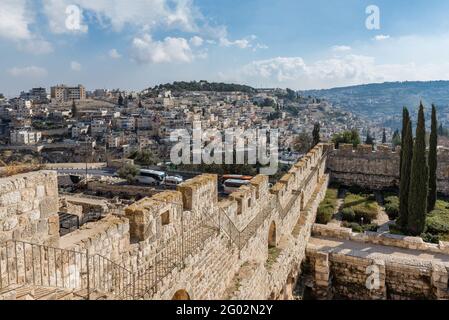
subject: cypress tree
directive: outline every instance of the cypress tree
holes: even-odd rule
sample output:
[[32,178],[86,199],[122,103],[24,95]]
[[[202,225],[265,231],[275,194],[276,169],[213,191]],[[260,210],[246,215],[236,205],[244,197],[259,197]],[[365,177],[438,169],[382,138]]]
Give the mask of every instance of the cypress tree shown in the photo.
[[412,124],[410,120],[409,120],[404,131],[405,133],[404,138],[404,142],[402,150],[403,152],[403,158],[401,170],[401,174],[402,178],[400,181],[399,212],[399,216],[398,223],[403,231],[407,229],[408,215],[409,192],[410,180],[410,175],[411,167],[413,152],[413,147]]
[[383,129],[382,140],[382,144],[385,144],[387,141],[385,128]]
[[369,129],[368,128],[366,137],[365,141],[365,144],[370,145],[374,145],[374,141],[373,137],[372,137]]
[[427,209],[429,213],[431,211],[435,208],[435,204],[437,199],[437,178],[436,174],[437,168],[437,153],[438,135],[437,130],[438,127],[437,122],[436,107],[432,104],[432,109],[431,130],[430,137],[428,158],[429,172],[429,184],[428,205]]
[[411,171],[411,177],[409,189],[408,214],[407,229],[408,233],[414,236],[418,236],[424,231],[427,208],[428,183],[429,181],[429,170],[426,157],[425,128],[424,108],[421,102],[419,109],[415,142],[413,152]]
[[312,136],[313,136],[313,146],[316,146],[320,141],[320,125],[317,121],[314,125]]
[[72,116],[73,118],[77,118],[78,116],[78,112],[77,107],[75,101],[75,99],[73,99],[72,102],[72,110],[71,108]]
[[[401,143],[400,162],[399,171],[401,171],[402,166],[403,150],[402,151],[404,144],[404,139],[406,132],[405,132],[408,122],[409,124],[410,119],[409,112],[407,108],[405,107],[403,107],[403,113],[401,139]],[[400,173],[400,181],[402,177],[401,172]]]

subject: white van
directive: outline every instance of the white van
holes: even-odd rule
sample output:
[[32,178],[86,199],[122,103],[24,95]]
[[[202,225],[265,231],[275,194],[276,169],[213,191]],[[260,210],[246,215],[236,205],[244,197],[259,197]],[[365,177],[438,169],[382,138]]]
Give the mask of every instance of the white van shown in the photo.
[[183,182],[184,181],[182,177],[177,175],[175,176],[166,176],[165,181],[164,179],[164,184],[167,186],[176,186]]

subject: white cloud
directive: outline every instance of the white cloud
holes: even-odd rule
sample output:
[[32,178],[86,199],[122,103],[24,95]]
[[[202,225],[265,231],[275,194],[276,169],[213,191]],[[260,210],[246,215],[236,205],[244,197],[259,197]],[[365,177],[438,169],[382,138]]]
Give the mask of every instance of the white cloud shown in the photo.
[[351,47],[350,46],[342,45],[336,45],[331,48],[331,50],[334,52],[346,52],[351,50]]
[[219,41],[220,41],[220,45],[224,47],[228,47],[235,46],[241,49],[244,49],[250,47],[250,43],[249,40],[245,39],[241,39],[233,41],[231,41],[226,38],[220,38]]
[[86,27],[85,22],[87,17],[94,19],[106,28],[111,27],[115,31],[120,31],[127,25],[142,28],[148,31],[157,26],[163,26],[173,28],[178,28],[184,31],[193,32],[198,30],[196,19],[201,19],[201,15],[198,10],[193,4],[193,0],[154,0],[134,1],[131,5],[129,0],[100,0],[96,1],[88,0],[43,0],[44,4],[44,11],[49,21],[50,29],[55,33],[71,33],[74,31],[67,28],[65,23],[67,17],[66,10],[67,6],[72,5],[78,6],[82,10],[81,25]]
[[31,14],[27,13],[25,0],[2,0],[0,8],[0,37],[6,38],[12,40],[22,40],[31,38],[31,33],[29,29],[29,26],[32,22]]
[[154,41],[151,36],[152,35],[147,34],[142,37],[135,37],[132,44],[132,55],[135,60],[141,63],[158,63],[181,62],[191,62],[195,58],[187,40],[183,38],[178,38],[168,37],[161,41]]
[[84,21],[84,16],[82,7],[77,1],[61,0],[43,0],[43,9],[48,21],[50,29],[53,33],[59,34],[68,33],[84,33],[88,31],[88,27]]
[[14,41],[18,50],[29,53],[36,54],[45,54],[53,52],[52,44],[30,31],[30,25],[34,23],[34,17],[31,10],[27,6],[27,0],[3,0],[0,6],[0,38],[4,38],[11,41]]
[[226,35],[219,37],[219,45],[223,47],[236,47],[242,49],[253,49],[251,50],[256,51],[259,49],[265,49],[269,48],[265,45],[260,43],[255,43],[256,39],[257,41],[257,36],[253,35],[240,39],[235,40],[233,41],[229,40],[227,36]]
[[197,36],[195,36],[191,38],[189,42],[190,42],[190,44],[197,47],[202,46],[202,45],[204,41],[201,37]]
[[110,49],[112,50],[109,50],[108,54],[110,58],[114,59],[118,59],[121,58],[121,54],[115,49]]
[[385,40],[390,38],[390,36],[388,35],[384,35],[380,34],[382,35],[376,35],[373,39],[373,40],[380,41]]
[[81,69],[81,64],[79,62],[75,61],[71,61],[70,66],[71,70],[76,71],[80,71]]
[[449,79],[449,63],[439,64],[424,64],[418,65],[412,62],[406,63],[377,63],[375,57],[360,55],[348,54],[341,57],[319,60],[308,64],[300,57],[280,57],[264,60],[254,61],[232,72],[218,74],[223,79],[229,81],[237,81],[256,85],[260,84],[272,86],[281,86],[302,89],[325,88],[375,82],[392,81]]
[[8,72],[11,76],[16,77],[36,78],[40,78],[45,77],[48,73],[46,69],[40,67],[34,66],[28,66],[26,67],[14,67],[8,70]]

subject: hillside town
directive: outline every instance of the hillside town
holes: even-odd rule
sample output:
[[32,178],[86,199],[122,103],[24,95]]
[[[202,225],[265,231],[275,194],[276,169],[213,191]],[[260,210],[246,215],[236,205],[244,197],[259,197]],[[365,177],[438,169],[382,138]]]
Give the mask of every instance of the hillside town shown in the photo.
[[[222,131],[231,128],[254,129],[279,129],[280,160],[290,163],[295,161],[308,150],[307,137],[311,135],[314,125],[319,123],[322,141],[330,140],[335,133],[356,128],[363,137],[369,127],[374,137],[382,138],[382,128],[373,128],[371,122],[333,105],[325,100],[301,96],[292,90],[272,89],[234,88],[230,84],[211,92],[214,87],[205,81],[186,83],[188,89],[181,89],[175,86],[163,85],[147,89],[141,92],[103,89],[88,90],[82,85],[71,86],[57,85],[48,88],[33,88],[8,99],[4,97],[0,100],[0,140],[1,160],[6,162],[17,161],[45,163],[86,162],[105,162],[109,159],[123,159],[144,151],[151,154],[152,164],[169,162],[170,135],[174,130],[181,129],[191,130],[194,121],[201,121],[202,130],[212,128]],[[298,141],[300,135],[306,138],[302,147]]]

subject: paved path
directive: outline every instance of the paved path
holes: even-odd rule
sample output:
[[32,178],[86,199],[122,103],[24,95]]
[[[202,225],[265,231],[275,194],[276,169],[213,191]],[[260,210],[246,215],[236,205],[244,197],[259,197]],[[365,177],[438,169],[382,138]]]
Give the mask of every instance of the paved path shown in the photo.
[[383,207],[379,206],[379,210],[377,218],[375,220],[371,221],[379,226],[377,232],[381,233],[388,232],[389,230],[389,225],[390,225],[395,222],[390,220]]
[[449,255],[428,252],[424,251],[407,249],[368,243],[358,242],[349,240],[345,240],[323,237],[311,237],[307,246],[322,252],[329,252],[370,259],[379,259],[387,261],[393,259],[398,262],[406,264],[412,264],[416,265],[416,261],[424,266],[430,266],[434,262],[442,262],[449,268]]

